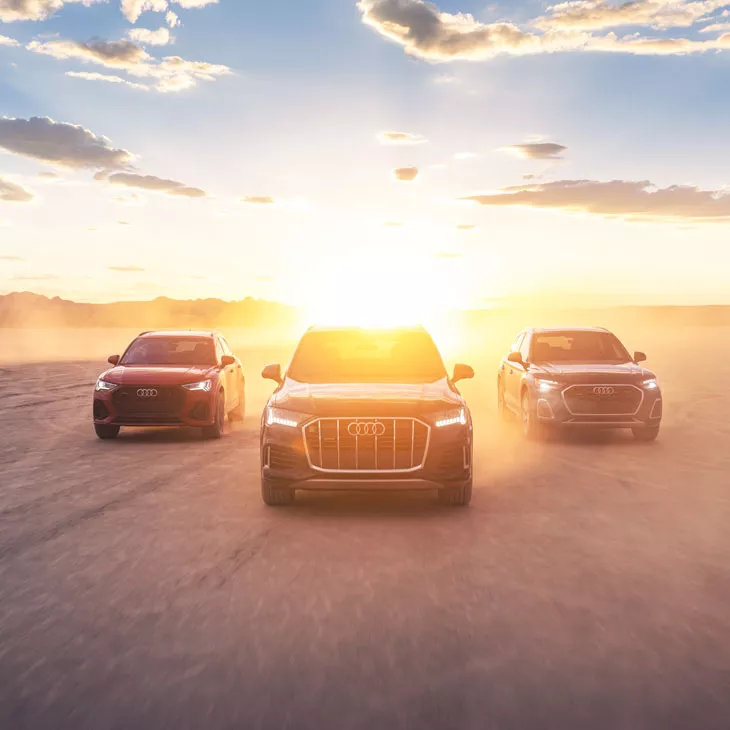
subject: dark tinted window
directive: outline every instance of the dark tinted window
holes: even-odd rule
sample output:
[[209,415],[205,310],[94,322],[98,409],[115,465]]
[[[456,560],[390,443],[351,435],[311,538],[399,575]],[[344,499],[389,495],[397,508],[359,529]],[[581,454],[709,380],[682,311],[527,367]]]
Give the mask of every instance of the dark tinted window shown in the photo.
[[531,356],[533,362],[617,363],[630,361],[631,357],[615,335],[607,332],[595,331],[566,330],[534,334]]
[[314,383],[350,383],[383,382],[420,384],[434,382],[447,376],[440,354],[431,338],[426,332],[396,331],[341,330],[333,331],[312,332],[305,335],[297,348],[288,373],[289,377],[301,382]]
[[215,352],[212,339],[162,337],[144,337],[136,340],[130,345],[121,362],[124,365],[149,365],[212,366],[216,364]]

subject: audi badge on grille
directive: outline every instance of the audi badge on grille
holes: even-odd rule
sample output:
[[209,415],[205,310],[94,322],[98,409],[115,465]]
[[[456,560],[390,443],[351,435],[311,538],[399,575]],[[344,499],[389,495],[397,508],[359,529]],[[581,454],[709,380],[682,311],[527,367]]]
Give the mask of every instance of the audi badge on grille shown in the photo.
[[347,429],[350,436],[374,436],[379,437],[385,435],[386,428],[384,424],[376,421],[377,422],[353,422],[348,425]]

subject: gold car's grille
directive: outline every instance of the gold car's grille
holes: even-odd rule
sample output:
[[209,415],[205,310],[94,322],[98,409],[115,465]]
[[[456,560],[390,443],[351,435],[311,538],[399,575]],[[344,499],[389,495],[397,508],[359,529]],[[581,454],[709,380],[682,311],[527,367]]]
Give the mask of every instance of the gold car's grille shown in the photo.
[[430,427],[418,419],[407,417],[391,418],[319,418],[307,424],[303,429],[307,457],[312,468],[325,472],[345,472],[398,473],[413,471],[422,467],[426,459],[430,435]]

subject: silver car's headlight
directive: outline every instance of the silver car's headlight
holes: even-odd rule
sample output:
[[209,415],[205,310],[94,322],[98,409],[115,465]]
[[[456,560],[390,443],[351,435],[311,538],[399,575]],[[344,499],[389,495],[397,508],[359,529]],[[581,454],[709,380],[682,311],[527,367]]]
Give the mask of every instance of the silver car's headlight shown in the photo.
[[658,389],[659,385],[656,378],[652,378],[644,381],[642,383],[643,388],[650,390]]
[[198,391],[209,392],[212,387],[212,381],[209,379],[197,382],[183,385],[182,387],[187,390],[192,391]]
[[266,425],[269,426],[275,425],[293,428],[297,428],[307,416],[303,414],[269,406],[266,409]]
[[560,383],[556,381],[552,380],[544,379],[537,379],[536,383],[538,391],[542,393],[546,393],[551,392],[560,388]]
[[466,412],[464,408],[460,408],[446,413],[440,414],[438,418],[435,420],[434,425],[439,428],[455,425],[466,425],[467,423]]
[[100,378],[97,381],[95,389],[97,391],[105,391],[110,392],[115,390],[120,387],[120,385],[108,382]]

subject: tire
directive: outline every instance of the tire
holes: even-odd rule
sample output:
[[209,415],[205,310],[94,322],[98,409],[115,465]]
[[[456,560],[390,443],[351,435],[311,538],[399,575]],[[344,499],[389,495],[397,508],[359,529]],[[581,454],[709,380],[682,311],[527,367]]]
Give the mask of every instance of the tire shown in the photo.
[[100,440],[111,440],[117,438],[120,432],[120,427],[118,426],[107,424],[94,424],[95,433]]
[[632,429],[633,436],[637,441],[644,442],[654,442],[658,438],[660,430],[660,426],[646,426]]
[[263,477],[261,479],[261,491],[263,502],[268,506],[284,506],[291,505],[294,501],[295,495],[295,491],[287,486],[287,484]]
[[545,430],[539,422],[538,423],[536,410],[532,406],[530,400],[529,392],[525,391],[522,395],[521,402],[520,417],[522,432],[525,439],[530,440],[538,440],[544,436]]
[[216,413],[214,425],[202,427],[203,435],[205,439],[213,440],[221,438],[224,432],[225,416],[225,397],[223,392],[220,392],[217,399]]
[[467,482],[457,487],[445,487],[438,490],[439,503],[449,506],[469,506],[472,495],[473,482],[471,478]]

